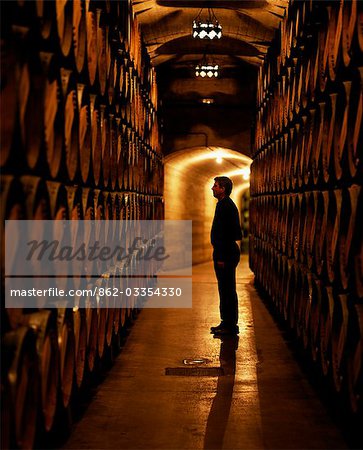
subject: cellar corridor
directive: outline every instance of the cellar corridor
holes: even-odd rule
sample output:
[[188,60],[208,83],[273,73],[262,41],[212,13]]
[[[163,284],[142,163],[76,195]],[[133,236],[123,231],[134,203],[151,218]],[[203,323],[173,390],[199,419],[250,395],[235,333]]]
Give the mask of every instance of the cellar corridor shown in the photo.
[[[253,276],[248,267],[247,257],[243,255],[238,270],[237,286],[239,297],[240,336],[236,337],[213,338],[208,329],[219,321],[217,288],[211,262],[193,267],[193,309],[144,309],[134,324],[124,348],[104,381],[98,388],[92,401],[81,419],[74,426],[73,432],[63,449],[101,448],[106,449],[320,449],[340,449],[348,448],[340,432],[299,367],[286,340],[258,295],[253,284]],[[206,363],[195,366],[182,364],[184,360],[206,359]],[[167,375],[165,371],[183,367],[181,375]],[[212,371],[222,367],[223,374]]]
[[[1,0],[0,53],[0,126],[1,403],[1,449],[183,450],[188,449],[363,449],[363,0]],[[238,255],[237,244],[242,256],[238,271],[240,336],[216,339],[209,329],[219,323],[219,295],[211,258],[214,251],[221,292],[232,280],[230,254]],[[232,310],[215,335],[237,331]],[[234,309],[235,294],[229,290],[227,309]]]

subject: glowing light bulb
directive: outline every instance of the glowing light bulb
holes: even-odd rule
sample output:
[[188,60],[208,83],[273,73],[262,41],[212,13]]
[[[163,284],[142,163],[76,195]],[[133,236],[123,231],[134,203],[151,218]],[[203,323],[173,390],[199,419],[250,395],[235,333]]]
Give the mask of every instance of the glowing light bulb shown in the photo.
[[250,177],[250,168],[248,167],[246,167],[241,170],[242,177],[244,180],[248,180]]

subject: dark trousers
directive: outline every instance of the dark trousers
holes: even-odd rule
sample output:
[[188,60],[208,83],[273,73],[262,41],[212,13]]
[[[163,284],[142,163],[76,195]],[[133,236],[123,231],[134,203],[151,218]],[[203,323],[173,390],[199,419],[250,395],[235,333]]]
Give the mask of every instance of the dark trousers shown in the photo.
[[223,268],[219,267],[214,259],[214,267],[218,283],[218,287],[220,300],[220,314],[222,322],[227,326],[235,326],[238,322],[238,299],[236,291],[236,270],[239,260],[239,254],[237,258],[233,258],[233,260],[225,262]]

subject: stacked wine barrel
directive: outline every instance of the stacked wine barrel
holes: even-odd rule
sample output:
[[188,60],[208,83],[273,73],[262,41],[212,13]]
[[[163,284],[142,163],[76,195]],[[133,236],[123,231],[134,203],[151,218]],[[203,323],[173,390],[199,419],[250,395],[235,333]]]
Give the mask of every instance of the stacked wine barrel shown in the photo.
[[363,203],[362,199],[363,137],[363,3],[359,1],[297,1],[291,2],[276,39],[259,71],[254,158],[251,170],[250,237],[250,265],[256,276],[256,280],[288,323],[323,375],[328,379],[340,398],[355,413],[362,412],[363,380],[363,262],[362,225]]
[[[1,221],[2,231],[5,219],[54,219],[105,220],[111,222],[107,232],[117,232],[119,221],[163,219],[163,159],[161,153],[158,121],[156,76],[142,41],[140,27],[132,10],[131,1],[58,0],[52,1],[20,1],[2,4],[2,15],[6,20],[2,27],[1,44]],[[90,299],[75,299],[84,307],[25,310],[5,310],[2,303],[2,334],[3,356],[1,384],[3,429],[2,448],[32,448],[37,430],[48,433],[55,425],[56,412],[69,406],[74,394],[97,367],[109,349],[119,342],[126,324],[136,315],[133,303],[117,308],[116,298],[108,297],[95,307]],[[103,277],[96,280],[89,279],[83,287],[91,288],[96,284],[105,288],[120,287],[120,283],[137,283],[105,268]],[[2,259],[4,263],[4,239],[2,239]]]

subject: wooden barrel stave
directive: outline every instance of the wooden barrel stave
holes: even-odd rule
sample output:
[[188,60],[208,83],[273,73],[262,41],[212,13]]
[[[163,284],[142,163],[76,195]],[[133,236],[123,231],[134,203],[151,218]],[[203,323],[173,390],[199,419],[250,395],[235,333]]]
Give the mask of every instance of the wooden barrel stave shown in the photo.
[[340,282],[343,289],[347,290],[350,277],[350,269],[349,264],[351,260],[350,257],[350,251],[355,229],[358,200],[361,187],[357,185],[352,185],[350,188],[342,190],[342,205],[341,212],[339,240],[338,244],[339,248],[339,256]]
[[330,283],[333,283],[336,279],[339,273],[338,268],[337,254],[338,246],[338,238],[340,231],[340,223],[342,203],[342,191],[338,189],[330,191],[326,197],[328,200],[327,223],[325,240],[326,238],[326,251],[327,273],[328,279]]
[[91,115],[90,99],[85,85],[79,83],[77,86],[77,94],[79,118],[79,149],[80,169],[82,181],[87,184],[90,171],[91,149],[92,145],[91,140],[92,133],[91,128],[91,120],[90,113]]
[[342,179],[346,156],[346,144],[348,121],[349,103],[351,88],[351,81],[345,81],[339,91],[337,101],[336,123],[334,131],[334,137],[333,141],[334,149],[334,160],[335,176],[337,180]]
[[77,88],[71,71],[61,68],[61,79],[63,96],[64,120],[64,148],[66,163],[67,174],[70,181],[74,181],[78,173],[79,165],[79,117],[77,101]]
[[5,334],[2,340],[4,369],[10,390],[11,400],[13,407],[12,414],[13,412],[12,422],[15,429],[10,433],[14,435],[15,443],[18,448],[32,448],[34,444],[36,430],[39,387],[38,359],[36,349],[36,339],[35,334],[31,328],[23,326],[15,330]]
[[42,64],[46,77],[45,81],[44,108],[44,116],[43,120],[44,128],[44,140],[46,156],[50,174],[52,178],[56,178],[60,173],[62,167],[63,159],[62,151],[64,131],[64,110],[62,106],[62,96],[60,76],[55,56],[51,53],[41,52],[40,56]]
[[351,64],[352,50],[352,42],[357,19],[357,0],[353,0],[344,2],[343,16],[342,27],[342,53],[344,65],[347,67]]
[[97,21],[96,12],[91,9],[91,0],[85,0],[86,39],[87,39],[86,45],[87,55],[87,63],[88,79],[91,86],[95,83],[97,71]]
[[363,157],[363,126],[362,122],[363,110],[363,67],[359,67],[357,71],[354,73],[352,85],[352,95],[350,95],[347,128],[347,141],[348,165],[351,177],[355,177],[360,178],[363,174],[363,165],[362,161]]
[[332,332],[332,328],[334,309],[335,304],[333,290],[331,286],[324,286],[322,289],[321,303],[320,318],[320,359],[322,371],[324,376],[327,376],[330,370],[331,363],[332,357],[331,348]]
[[0,167],[4,167],[8,161],[12,148],[17,117],[17,97],[16,93],[19,82],[19,64],[13,43],[5,41],[1,41],[1,100],[0,104],[1,110],[1,142],[0,163]]
[[57,404],[59,376],[59,356],[56,314],[54,310],[41,310],[41,311],[29,314],[22,315],[22,324],[30,327],[36,332],[36,345],[39,363],[41,408],[42,412],[44,427],[45,431],[50,431],[54,422]]
[[363,304],[357,303],[351,310],[349,316],[348,334],[347,341],[348,339],[347,372],[347,380],[350,405],[353,412],[357,413],[359,410],[361,398],[363,390],[362,382],[363,360],[362,353],[363,355]]
[[87,38],[86,31],[86,17],[85,4],[80,0],[73,0],[73,13],[72,17],[73,23],[73,51],[76,69],[78,73],[82,72],[85,64],[86,56],[86,42]]
[[75,344],[73,324],[73,314],[72,309],[58,308],[57,313],[58,335],[58,340],[60,356],[60,380],[61,396],[63,407],[67,408],[70,402],[72,391],[74,375],[75,359]]
[[345,293],[341,295],[336,295],[333,315],[332,332],[332,370],[334,386],[337,392],[341,391],[346,378],[346,351],[349,315],[349,308],[348,297]]
[[93,94],[90,94],[90,109],[91,131],[91,169],[92,167],[91,174],[96,186],[100,186],[101,176],[101,162],[102,154],[100,150],[102,147],[102,139],[101,118],[101,114],[99,100],[97,96]]
[[324,136],[322,152],[322,164],[323,178],[326,183],[330,182],[333,176],[334,172],[332,158],[332,150],[334,133],[337,95],[336,93],[329,94],[330,100],[328,103],[328,107],[326,119],[326,122],[324,126]]
[[[75,348],[75,381],[78,388],[81,387],[84,379],[86,363],[87,341],[87,324],[86,311],[83,307],[83,305],[73,306],[73,316]],[[75,305],[79,302],[75,301]]]
[[59,39],[59,43],[62,53],[66,58],[69,54],[72,46],[73,28],[73,3],[69,0],[55,0],[56,15],[57,31]]

